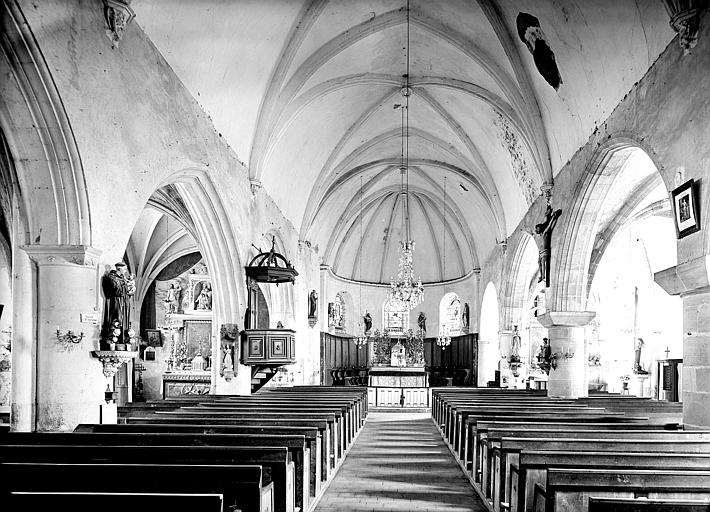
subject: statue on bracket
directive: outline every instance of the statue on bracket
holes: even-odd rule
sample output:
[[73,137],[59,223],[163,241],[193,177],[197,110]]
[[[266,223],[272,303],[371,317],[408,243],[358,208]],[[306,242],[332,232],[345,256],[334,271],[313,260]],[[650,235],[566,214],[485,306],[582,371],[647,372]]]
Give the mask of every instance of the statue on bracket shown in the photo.
[[317,313],[318,295],[315,289],[309,294],[308,304],[309,302],[309,307],[308,318],[311,319],[317,318]]
[[418,327],[420,331],[421,336],[425,336],[426,332],[426,315],[422,310],[419,315],[417,321]]
[[364,328],[364,333],[366,334],[370,332],[372,328],[372,318],[370,314],[366,311],[365,315],[363,316]]
[[171,283],[167,292],[165,300],[166,306],[166,314],[175,314],[179,312],[180,302],[180,297],[182,289],[179,283]]
[[538,263],[540,276],[538,282],[544,282],[546,288],[550,286],[550,269],[552,232],[562,212],[561,208],[553,212],[549,199],[548,197],[544,221],[535,225],[535,238],[538,244],[539,254]]
[[[105,297],[104,312],[102,326],[102,338],[107,345],[110,339],[112,343],[130,343],[128,331],[130,327],[130,298],[137,292],[134,278],[128,271],[126,264],[122,262],[117,262],[114,268],[105,274],[102,279],[102,287]],[[120,330],[120,333],[114,332]]]
[[470,316],[469,307],[468,303],[464,303],[463,309],[462,312],[462,329],[464,333],[468,333],[470,325],[469,323],[470,321]]

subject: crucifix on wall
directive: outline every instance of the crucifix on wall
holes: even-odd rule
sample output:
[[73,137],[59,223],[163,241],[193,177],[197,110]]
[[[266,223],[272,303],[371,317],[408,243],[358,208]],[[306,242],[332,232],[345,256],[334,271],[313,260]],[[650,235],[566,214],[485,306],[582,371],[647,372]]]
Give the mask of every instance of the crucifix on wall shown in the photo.
[[539,253],[538,263],[540,276],[538,282],[545,282],[545,288],[550,287],[550,281],[549,276],[550,272],[551,250],[551,244],[552,232],[563,210],[559,209],[553,212],[549,197],[548,197],[544,221],[535,225],[535,238],[537,242]]

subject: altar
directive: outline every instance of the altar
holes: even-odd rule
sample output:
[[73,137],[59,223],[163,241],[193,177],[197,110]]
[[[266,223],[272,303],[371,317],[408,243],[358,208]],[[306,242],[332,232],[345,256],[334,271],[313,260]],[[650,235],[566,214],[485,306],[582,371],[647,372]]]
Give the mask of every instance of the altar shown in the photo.
[[428,387],[428,380],[424,367],[403,367],[381,366],[371,367],[369,374],[369,385],[377,387],[396,387],[401,388],[424,387]]

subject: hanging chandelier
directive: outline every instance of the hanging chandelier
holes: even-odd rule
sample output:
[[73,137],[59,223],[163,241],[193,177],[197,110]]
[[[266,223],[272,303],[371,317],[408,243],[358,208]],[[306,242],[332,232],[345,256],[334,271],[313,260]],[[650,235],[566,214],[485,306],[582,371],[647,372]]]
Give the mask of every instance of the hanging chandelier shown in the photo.
[[[444,296],[446,296],[446,175],[444,175],[442,209],[442,215],[443,223],[442,221],[443,243],[443,269],[444,289]],[[449,334],[449,326],[445,324],[440,330],[436,343],[444,351],[451,343],[451,338]]]
[[436,341],[437,345],[441,347],[442,350],[445,350],[451,343],[451,338],[448,331],[448,328],[444,328],[439,334]]
[[406,19],[407,23],[406,72],[404,76],[404,86],[402,90],[403,103],[394,106],[401,110],[401,148],[400,161],[402,206],[402,233],[405,239],[399,242],[399,248],[398,271],[396,277],[392,277],[388,299],[392,305],[402,310],[410,311],[423,302],[424,289],[420,277],[414,279],[414,272],[413,255],[415,243],[411,238],[410,219],[409,213],[408,176],[409,168],[408,164],[409,100],[411,94],[410,81],[410,57],[409,53],[410,43],[410,21],[409,2],[407,1]]
[[[362,334],[359,334],[352,339],[358,349],[361,349],[368,343],[369,339],[367,327],[365,323],[365,317],[361,316],[357,327],[362,327]],[[360,179],[360,244],[362,247],[363,239],[363,178],[361,174]],[[359,294],[360,314],[362,315],[362,257],[359,260],[359,281],[358,279]]]

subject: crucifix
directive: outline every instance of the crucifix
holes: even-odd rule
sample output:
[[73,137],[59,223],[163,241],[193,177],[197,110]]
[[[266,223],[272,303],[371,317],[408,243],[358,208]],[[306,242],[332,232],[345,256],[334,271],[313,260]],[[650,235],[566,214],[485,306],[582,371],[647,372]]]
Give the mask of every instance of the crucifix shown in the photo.
[[664,351],[666,355],[666,359],[670,358],[669,357],[670,349],[669,351],[668,345],[665,351]]
[[559,209],[553,212],[550,200],[548,196],[544,222],[535,225],[535,237],[538,244],[539,254],[538,264],[540,276],[538,282],[545,282],[545,288],[550,287],[550,278],[549,280],[551,253],[551,244],[552,232],[563,210]]

